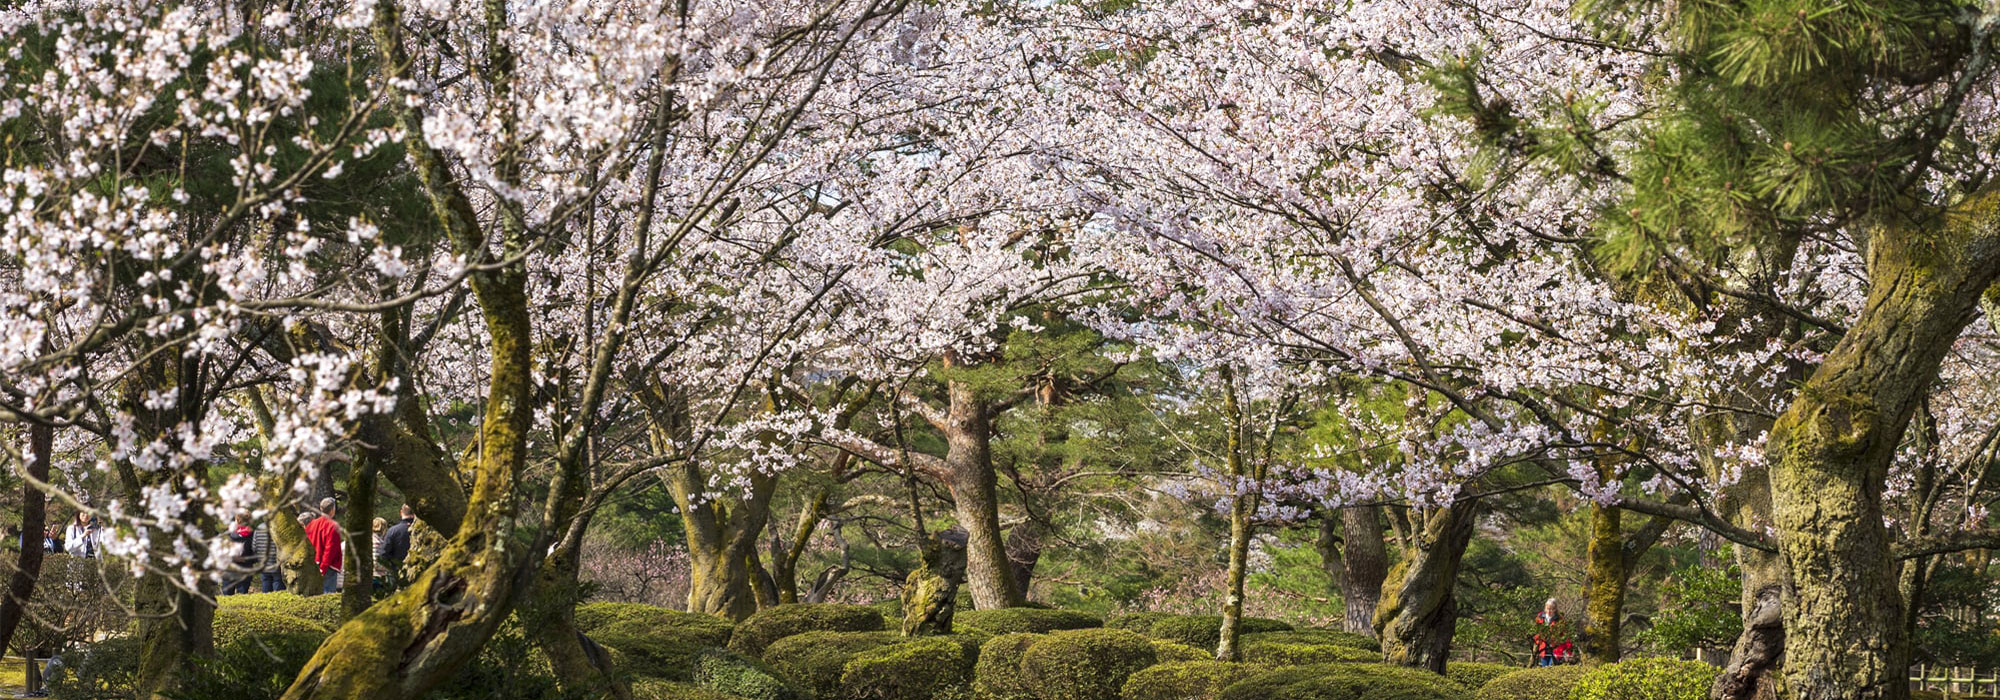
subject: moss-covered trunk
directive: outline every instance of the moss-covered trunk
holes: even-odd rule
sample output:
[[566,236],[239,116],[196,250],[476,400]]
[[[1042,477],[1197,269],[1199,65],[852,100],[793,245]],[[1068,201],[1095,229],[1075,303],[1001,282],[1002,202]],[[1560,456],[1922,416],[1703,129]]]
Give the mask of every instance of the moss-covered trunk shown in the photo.
[[575,606],[582,600],[578,597],[582,533],[589,527],[590,513],[583,513],[569,524],[568,532],[540,567],[531,601],[523,607],[522,613],[533,639],[549,660],[556,679],[563,689],[590,697],[631,699],[630,687],[619,681],[607,650],[595,643],[575,625]]
[[670,470],[669,485],[682,512],[682,522],[689,550],[691,567],[689,611],[718,614],[738,621],[760,609],[751,557],[768,520],[770,500],[775,491],[776,478],[760,475],[751,477],[752,488],[740,498],[727,498],[704,492],[705,480],[697,467],[691,466]]
[[137,632],[141,645],[139,669],[133,686],[141,693],[152,698],[168,698],[192,667],[196,659],[213,654],[213,622],[215,607],[212,602],[219,589],[214,582],[201,578],[196,593],[183,589],[161,574],[138,578],[134,610],[139,621]]
[[1243,419],[1234,382],[1234,373],[1225,370],[1222,374],[1225,410],[1228,431],[1225,437],[1225,456],[1231,481],[1224,485],[1231,493],[1230,533],[1225,597],[1218,643],[1214,653],[1218,661],[1236,661],[1239,657],[1238,638],[1242,622],[1250,540],[1252,536],[1252,517],[1256,507],[1256,493],[1248,483],[1250,475],[1244,458]]
[[1598,504],[1592,507],[1590,532],[1587,549],[1586,580],[1586,606],[1587,634],[1584,638],[1583,653],[1585,660],[1592,663],[1610,663],[1618,661],[1621,651],[1621,628],[1628,573],[1623,547],[1622,510],[1615,506]]
[[1386,663],[1426,669],[1443,674],[1456,624],[1455,584],[1464,553],[1471,540],[1478,508],[1476,500],[1459,500],[1450,505],[1425,511],[1400,560],[1391,571],[1384,585],[1384,598],[1373,617]]
[[347,618],[358,616],[372,604],[374,591],[373,576],[375,565],[372,525],[375,496],[376,478],[379,462],[366,455],[352,465],[348,483],[348,502],[342,523],[345,532],[346,548],[342,561],[345,578],[341,594],[343,614]]
[[[526,462],[533,416],[531,347],[533,340],[523,261],[529,243],[519,214],[501,205],[501,250],[494,252],[469,198],[461,191],[441,156],[424,140],[419,103],[395,99],[410,161],[430,199],[438,223],[450,238],[456,252],[486,267],[468,277],[483,317],[490,353],[488,384],[464,518],[435,563],[400,590],[340,627],[319,649],[284,695],[286,699],[390,700],[420,696],[462,668],[511,612],[518,594],[531,583],[540,556],[518,503],[519,479]],[[392,80],[409,80],[411,60],[402,43],[402,24],[395,3],[378,3],[371,28],[383,69]],[[514,58],[499,37],[506,23],[506,6],[498,0],[485,3],[486,61],[497,103],[509,102]],[[497,138],[504,144],[515,140],[511,113],[505,113]],[[518,171],[509,154],[495,168],[502,180],[515,178]]]
[[417,697],[461,668],[511,611],[515,598],[534,572],[532,547],[517,501],[518,479],[526,458],[531,420],[529,343],[530,323],[524,289],[525,273],[518,263],[473,276],[492,350],[489,390],[479,435],[480,445],[465,519],[435,564],[404,588],[343,625],[318,651],[284,696],[288,699],[319,698],[370,700]]
[[1887,227],[1874,234],[1869,247],[1870,289],[1862,312],[1775,424],[1767,448],[1771,470],[1774,521],[1780,531],[1780,550],[1789,567],[1793,587],[1785,608],[1787,693],[1802,700],[1899,700],[1908,696],[1906,677],[1909,655],[1896,567],[1881,502],[1889,467],[1917,405],[1936,379],[1942,359],[1971,320],[1980,295],[1992,283],[2000,257],[1994,206],[2000,203],[2000,188],[1991,188],[1962,209],[1929,224]]
[[992,419],[990,406],[969,383],[954,380],[947,382],[949,402],[944,433],[948,448],[945,460],[956,519],[968,536],[966,578],[976,609],[992,609],[1023,606],[1026,602],[1024,593],[1018,586],[1006,549],[1005,538],[999,523],[997,477],[991,458]]

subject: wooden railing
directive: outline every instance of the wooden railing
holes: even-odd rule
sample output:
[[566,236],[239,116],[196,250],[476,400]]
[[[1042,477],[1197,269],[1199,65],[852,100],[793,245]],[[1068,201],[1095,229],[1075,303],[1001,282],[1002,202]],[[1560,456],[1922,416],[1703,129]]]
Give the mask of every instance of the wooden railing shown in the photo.
[[2000,670],[1982,671],[1974,667],[1915,665],[1910,670],[1910,689],[1915,690],[1927,690],[1941,692],[1948,698],[1960,695],[2000,695]]

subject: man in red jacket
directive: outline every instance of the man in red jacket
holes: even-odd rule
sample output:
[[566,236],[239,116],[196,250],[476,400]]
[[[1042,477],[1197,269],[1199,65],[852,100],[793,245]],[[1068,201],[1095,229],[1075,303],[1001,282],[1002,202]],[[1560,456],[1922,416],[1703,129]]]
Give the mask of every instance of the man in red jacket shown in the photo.
[[344,533],[337,520],[339,509],[335,499],[327,496],[320,503],[321,515],[305,526],[306,536],[313,551],[316,563],[323,577],[323,594],[339,591],[342,566],[342,547],[345,539]]

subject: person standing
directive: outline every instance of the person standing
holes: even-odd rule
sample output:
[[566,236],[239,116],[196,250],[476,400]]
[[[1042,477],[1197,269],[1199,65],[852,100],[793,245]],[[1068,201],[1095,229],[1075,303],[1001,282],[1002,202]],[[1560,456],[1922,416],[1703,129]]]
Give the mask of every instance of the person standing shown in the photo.
[[383,545],[387,523],[385,519],[378,517],[371,521],[371,551],[378,554],[373,561],[374,569],[372,579],[372,590],[379,591],[385,590],[386,586],[387,569],[379,555]]
[[252,548],[258,559],[258,572],[260,580],[258,591],[267,593],[284,590],[284,578],[282,574],[282,558],[268,521],[258,525],[254,530],[252,537]]
[[60,551],[64,551],[73,556],[88,558],[96,558],[98,551],[100,527],[94,514],[84,511],[79,513],[68,525],[62,537],[55,542]]
[[403,566],[410,548],[411,528],[415,519],[413,510],[410,505],[404,504],[400,510],[400,520],[389,527],[380,540],[376,554],[376,560],[381,568],[386,571],[386,585],[381,587],[386,591],[392,591],[399,587]]
[[1534,616],[1538,629],[1533,639],[1536,666],[1550,666],[1572,662],[1574,655],[1574,644],[1568,637],[1568,627],[1557,606],[1557,599],[1551,598],[1546,601],[1543,609]]
[[256,561],[253,543],[254,531],[249,522],[249,514],[239,513],[227,532],[227,538],[236,548],[231,560],[231,565],[221,595],[233,595],[249,593],[252,576],[260,564]]
[[319,507],[320,515],[306,526],[306,535],[319,570],[323,577],[322,593],[334,593],[340,589],[342,570],[342,549],[345,537],[344,532],[338,523],[339,507],[333,496],[321,500]]

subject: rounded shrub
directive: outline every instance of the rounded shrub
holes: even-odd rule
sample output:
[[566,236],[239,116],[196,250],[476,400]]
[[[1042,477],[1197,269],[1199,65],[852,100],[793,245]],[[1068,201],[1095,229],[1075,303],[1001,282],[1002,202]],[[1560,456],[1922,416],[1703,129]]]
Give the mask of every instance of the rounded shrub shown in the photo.
[[49,679],[51,696],[60,699],[96,699],[129,698],[134,696],[142,646],[140,639],[122,636],[106,638],[61,655],[67,669],[58,677]]
[[1108,628],[1123,629],[1143,634],[1149,633],[1153,625],[1161,620],[1176,617],[1176,614],[1170,613],[1146,611],[1116,615],[1106,619],[1104,626]]
[[1123,687],[1120,696],[1122,700],[1216,700],[1225,688],[1237,682],[1267,671],[1268,667],[1255,664],[1221,662],[1210,659],[1159,664],[1139,671],[1130,676]]
[[982,644],[975,667],[973,690],[975,700],[1035,700],[1034,691],[1022,674],[1022,658],[1028,648],[1048,635],[1032,633],[1015,633],[996,636]]
[[1263,673],[1231,685],[1223,691],[1218,700],[1462,700],[1467,691],[1463,686],[1442,676],[1418,669],[1380,664],[1352,663],[1333,663],[1284,668]]
[[1567,700],[1572,689],[1590,669],[1574,665],[1560,665],[1516,670],[1488,681],[1472,695],[1472,700]]
[[178,691],[188,697],[227,699],[277,697],[287,689],[331,632],[328,628],[316,622],[256,608],[231,608],[216,610],[213,626],[214,656],[196,660],[192,671],[181,679]]
[[[1171,640],[1199,648],[1214,648],[1219,642],[1222,617],[1218,615],[1186,615],[1163,613],[1137,613],[1114,619],[1115,624],[1108,622],[1106,626],[1134,631],[1152,637]],[[1292,626],[1284,622],[1266,618],[1246,617],[1241,620],[1240,635],[1292,630]]]
[[830,699],[839,696],[843,672],[848,662],[863,653],[899,642],[903,638],[894,633],[882,631],[858,632],[817,631],[788,636],[773,643],[765,650],[764,659],[776,673],[793,684],[811,691],[816,698]]
[[1344,645],[1303,641],[1292,641],[1264,638],[1245,642],[1241,648],[1241,657],[1244,661],[1274,666],[1293,666],[1328,663],[1363,663],[1380,662],[1383,656],[1378,652]]
[[739,697],[703,688],[687,683],[650,679],[641,679],[634,682],[631,687],[634,700],[740,700]]
[[1345,646],[1379,652],[1381,648],[1379,641],[1362,634],[1338,630],[1318,629],[1296,629],[1285,631],[1273,631],[1249,633],[1242,635],[1242,641],[1268,640],[1298,643],[1327,644]]
[[1704,662],[1660,657],[1647,657],[1598,666],[1586,672],[1571,690],[1569,700],[1704,700],[1720,669]]
[[[840,679],[840,700],[926,700],[968,696],[980,647],[968,638],[957,636],[934,636],[916,638],[871,649],[855,655],[844,665]],[[821,694],[818,700],[835,700]]]
[[218,610],[254,609],[286,615],[312,621],[330,629],[338,627],[343,620],[343,614],[340,595],[321,595],[304,597],[288,592],[276,592],[223,596],[218,598]]
[[1157,653],[1151,641],[1131,631],[1110,629],[1082,629],[1052,633],[1028,646],[1021,658],[1022,679],[1040,700],[1116,700],[1129,675],[1156,663]]
[[954,627],[956,631],[981,630],[995,635],[1013,633],[1043,633],[1064,630],[1103,627],[1103,620],[1096,616],[1076,611],[1053,609],[1029,608],[1006,608],[990,610],[968,610],[955,612]]
[[724,649],[710,647],[697,654],[693,664],[692,683],[699,688],[751,700],[812,700],[813,696],[810,692],[788,682],[767,665],[753,658]]
[[675,681],[691,681],[695,658],[704,650],[724,645],[729,637],[728,628],[717,630],[711,627],[657,627],[641,620],[625,620],[602,626],[589,634],[592,640],[619,653],[622,661],[621,668],[634,676]]
[[1522,670],[1520,667],[1505,664],[1472,662],[1448,662],[1445,675],[1469,689],[1479,689],[1495,678]]
[[760,656],[771,643],[783,638],[807,632],[858,632],[884,630],[884,618],[878,611],[866,606],[822,603],[782,605],[759,611],[737,625],[728,643],[728,649],[745,655]]
[[240,645],[254,644],[261,641],[295,637],[309,639],[315,647],[331,633],[331,628],[313,621],[257,608],[217,609],[213,623],[213,639],[215,648],[219,650]]
[[715,615],[686,612],[660,606],[638,603],[599,601],[582,604],[575,609],[574,618],[576,627],[587,634],[617,623],[634,622],[657,627],[709,631],[710,634],[719,635],[722,641],[714,645],[721,646],[726,643],[734,626],[728,619]]
[[1178,642],[1160,639],[1151,640],[1155,650],[1157,663],[1169,663],[1191,661],[1214,660],[1214,653],[1209,650],[1198,649]]

